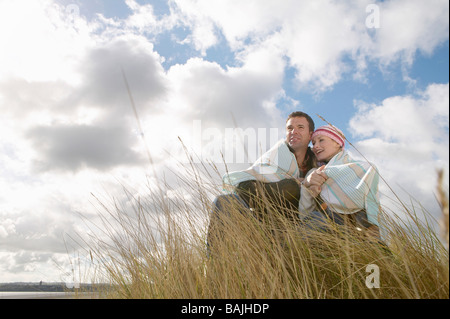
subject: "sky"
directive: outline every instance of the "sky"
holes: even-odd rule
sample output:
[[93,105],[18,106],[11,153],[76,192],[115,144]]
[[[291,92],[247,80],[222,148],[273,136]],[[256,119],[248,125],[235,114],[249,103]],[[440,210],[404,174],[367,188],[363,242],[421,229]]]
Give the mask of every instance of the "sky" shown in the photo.
[[[180,169],[179,162],[185,160],[180,140],[203,161],[215,162],[223,174],[225,167],[244,169],[274,142],[283,137],[287,114],[298,110],[310,114],[318,127],[327,123],[321,117],[341,129],[349,142],[347,148],[355,157],[362,156],[377,166],[383,179],[380,185],[381,204],[391,207],[392,190],[408,203],[440,219],[440,209],[436,197],[437,169],[445,169],[444,185],[448,195],[449,132],[449,2],[445,0],[338,1],[324,0],[305,1],[295,0],[141,0],[0,0],[0,282],[31,281],[62,281],[71,267],[71,256],[77,255],[77,249],[66,244],[70,235],[85,231],[79,214],[95,219],[96,209],[91,194],[126,200],[121,184],[127,184],[137,194],[145,195],[145,183],[157,181],[155,175]],[[239,136],[247,142],[243,149]]]

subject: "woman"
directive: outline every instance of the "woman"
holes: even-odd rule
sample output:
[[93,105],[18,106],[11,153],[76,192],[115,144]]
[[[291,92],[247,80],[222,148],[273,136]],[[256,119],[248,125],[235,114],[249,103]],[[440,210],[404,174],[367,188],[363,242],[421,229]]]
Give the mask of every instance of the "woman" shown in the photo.
[[[307,215],[303,220],[312,227],[326,228],[327,221],[332,220],[339,225],[350,224],[370,236],[374,236],[379,240],[379,225],[378,218],[380,207],[378,196],[378,186],[379,176],[375,167],[367,162],[353,160],[345,149],[345,138],[342,132],[334,126],[324,125],[313,132],[311,139],[314,153],[319,163],[319,168],[314,168],[309,171],[301,187],[301,194],[299,208]],[[322,178],[323,184],[319,187],[316,181]]]

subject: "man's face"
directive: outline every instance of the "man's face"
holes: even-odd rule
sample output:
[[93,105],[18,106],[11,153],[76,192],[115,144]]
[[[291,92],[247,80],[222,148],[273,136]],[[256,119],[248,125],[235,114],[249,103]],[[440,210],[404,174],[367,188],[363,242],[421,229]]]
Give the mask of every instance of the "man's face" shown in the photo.
[[289,146],[295,151],[302,149],[306,149],[307,148],[311,138],[312,132],[309,131],[309,124],[306,118],[302,117],[293,117],[288,120],[286,124],[286,140]]

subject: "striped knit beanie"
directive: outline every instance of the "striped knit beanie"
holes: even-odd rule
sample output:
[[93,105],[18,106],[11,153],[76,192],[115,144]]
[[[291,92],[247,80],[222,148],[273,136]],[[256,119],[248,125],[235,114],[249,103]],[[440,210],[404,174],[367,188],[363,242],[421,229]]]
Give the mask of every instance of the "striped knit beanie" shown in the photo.
[[345,137],[341,130],[333,126],[329,125],[324,125],[326,126],[322,126],[315,130],[313,134],[312,135],[311,139],[315,137],[315,136],[322,135],[326,136],[337,142],[343,149],[345,145]]

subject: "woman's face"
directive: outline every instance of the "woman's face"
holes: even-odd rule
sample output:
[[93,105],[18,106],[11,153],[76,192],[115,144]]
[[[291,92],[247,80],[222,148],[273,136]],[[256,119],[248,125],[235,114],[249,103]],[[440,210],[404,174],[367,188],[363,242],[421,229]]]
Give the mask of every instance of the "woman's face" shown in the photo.
[[318,161],[323,162],[328,162],[335,155],[340,152],[341,148],[339,144],[332,139],[326,136],[322,135],[317,135],[312,140],[313,147],[312,149]]

